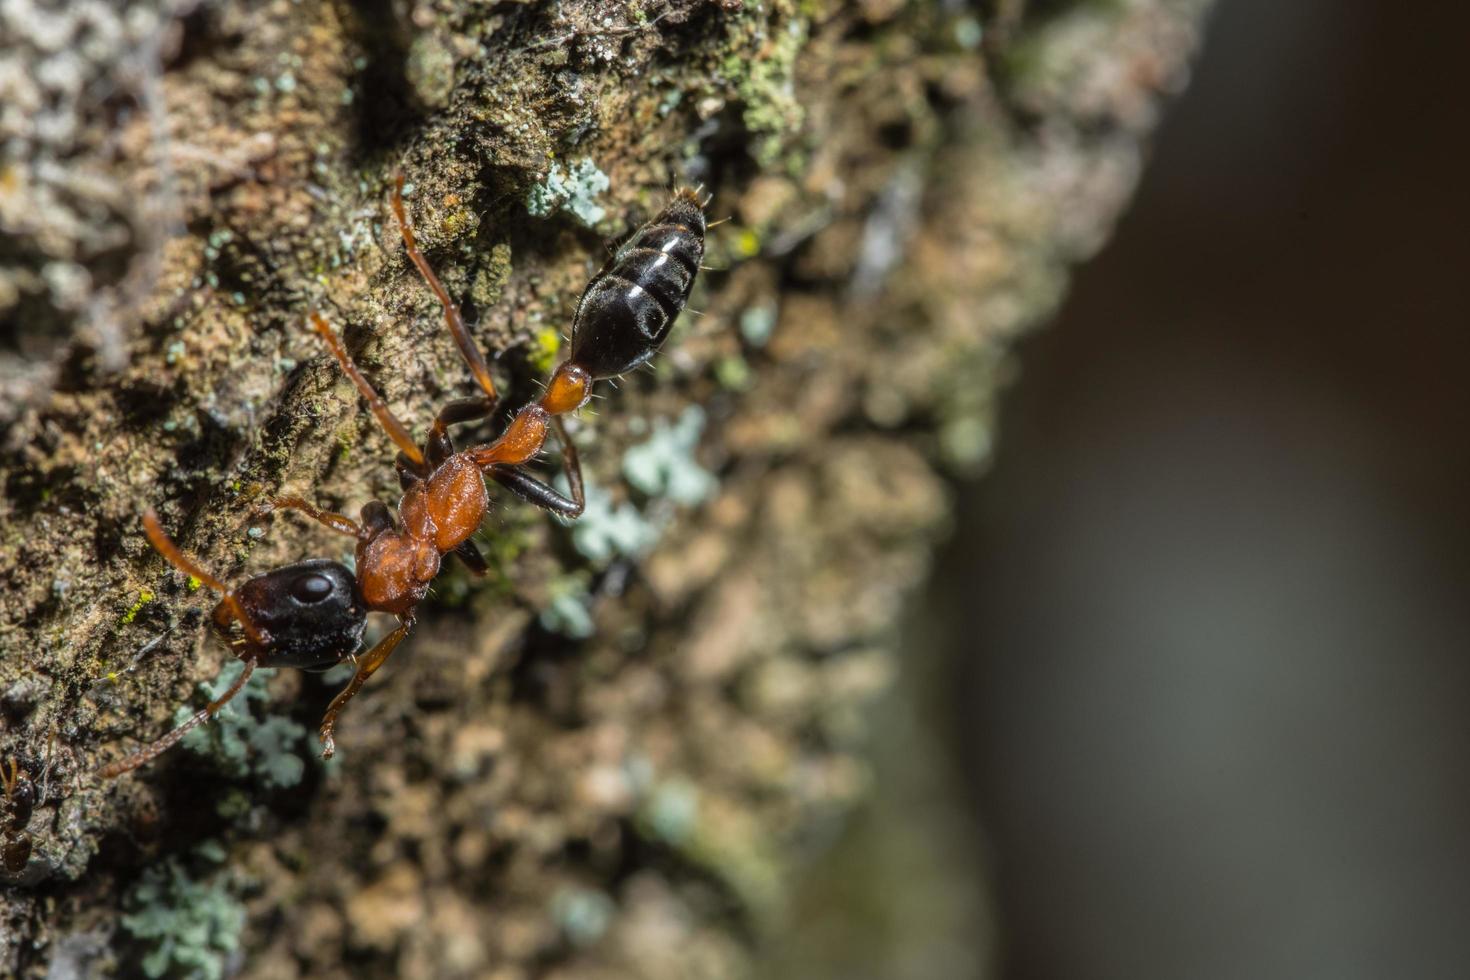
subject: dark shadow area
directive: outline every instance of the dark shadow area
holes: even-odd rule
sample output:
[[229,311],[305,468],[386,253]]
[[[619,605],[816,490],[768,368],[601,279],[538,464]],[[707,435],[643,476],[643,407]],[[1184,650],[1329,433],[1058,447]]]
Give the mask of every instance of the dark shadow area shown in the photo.
[[1139,195],[1112,247],[1081,271],[1061,317],[1020,350],[1021,379],[1004,405],[995,471],[971,493],[934,589],[962,681],[953,689],[989,847],[1002,959],[999,975],[1010,979],[1463,977],[1470,974],[1470,782],[1463,748],[1470,743],[1470,473],[1465,194],[1462,96],[1470,15],[1462,5],[1224,0],[1193,83],[1165,125]]
[[356,112],[360,154],[367,159],[395,143],[422,117],[423,109],[414,98],[407,70],[411,32],[398,18],[391,0],[338,0],[344,22],[364,53],[358,72],[355,88],[359,95],[353,102]]

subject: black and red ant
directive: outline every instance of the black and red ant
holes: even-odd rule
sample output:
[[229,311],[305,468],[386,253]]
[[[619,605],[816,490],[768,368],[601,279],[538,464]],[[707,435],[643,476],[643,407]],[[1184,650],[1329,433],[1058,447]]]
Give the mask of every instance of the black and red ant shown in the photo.
[[27,830],[37,799],[35,786],[28,771],[13,757],[8,757],[0,765],[0,786],[4,793],[0,806],[0,862],[9,874],[18,875],[25,871],[33,851],[33,840]]
[[[152,509],[142,517],[148,540],[174,566],[222,595],[212,619],[222,635],[237,623],[241,634],[231,642],[245,667],[226,692],[161,738],[98,772],[114,777],[150,762],[238,695],[257,666],[323,669],[348,660],[356,665],[354,676],[328,707],[320,726],[323,758],[332,758],[337,716],[406,636],[445,554],[457,554],[475,574],[485,574],[486,564],[472,540],[488,509],[487,475],[538,507],[573,519],[581,514],[586,503],[578,457],[559,417],[580,409],[589,399],[594,382],[623,375],[653,358],[688,299],[704,250],[706,227],[703,205],[694,189],[677,190],[670,204],[620,246],[586,288],[574,315],[569,357],[555,370],[541,398],[521,409],[500,437],[485,445],[456,452],[448,433],[450,426],[491,415],[499,399],[486,362],[467,329],[460,312],[419,249],[402,201],[403,178],[397,178],[391,204],[409,257],[443,307],[447,325],[482,394],[449,402],[439,411],[421,448],[354,364],[325,318],[312,311],[311,323],[399,450],[396,465],[403,491],[396,519],[380,500],[363,505],[358,520],[318,509],[299,497],[277,498],[274,507],[298,510],[327,527],[356,539],[356,571],[322,558],[285,566],[228,587],[182,553],[164,532]],[[569,497],[525,471],[553,431],[561,446]],[[364,655],[357,656],[369,611],[395,614],[400,624]]]

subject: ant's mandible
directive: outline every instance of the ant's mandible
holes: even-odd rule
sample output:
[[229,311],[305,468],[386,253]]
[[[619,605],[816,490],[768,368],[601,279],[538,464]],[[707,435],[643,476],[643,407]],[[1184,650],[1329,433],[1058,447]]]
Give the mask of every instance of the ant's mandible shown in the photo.
[[[351,659],[356,673],[327,708],[320,729],[323,758],[332,758],[337,716],[404,638],[445,554],[457,554],[475,574],[485,574],[486,564],[471,539],[488,511],[487,475],[538,507],[575,519],[586,503],[578,457],[560,418],[586,404],[594,382],[623,375],[654,357],[688,298],[704,252],[706,221],[698,192],[686,188],[620,246],[586,288],[574,316],[569,358],[557,367],[541,399],[521,409],[499,439],[457,452],[448,433],[449,426],[488,417],[499,399],[486,362],[467,329],[460,312],[419,249],[402,203],[402,175],[396,182],[391,204],[409,257],[443,307],[447,325],[482,394],[448,402],[437,415],[421,448],[355,365],[324,318],[312,311],[310,322],[398,448],[396,466],[403,489],[397,520],[381,501],[364,504],[357,520],[319,509],[297,496],[276,499],[275,507],[296,510],[356,541],[356,574],[337,562],[315,559],[284,566],[229,588],[182,553],[165,533],[151,509],[142,518],[149,541],[170,563],[222,595],[211,617],[221,633],[238,623],[242,635],[232,642],[245,667],[226,692],[161,738],[98,772],[106,778],[119,775],[152,761],[239,694],[256,666],[323,669]],[[561,447],[570,496],[564,495],[525,471],[553,431]],[[395,614],[400,624],[367,653],[356,657],[369,611]]]

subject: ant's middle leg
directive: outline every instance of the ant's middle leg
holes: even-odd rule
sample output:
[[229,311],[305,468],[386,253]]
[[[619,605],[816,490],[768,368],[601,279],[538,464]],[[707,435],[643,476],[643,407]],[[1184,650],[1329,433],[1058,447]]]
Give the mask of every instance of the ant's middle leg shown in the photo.
[[284,496],[273,499],[272,504],[275,509],[293,509],[301,512],[312,519],[336,532],[361,539],[364,535],[363,528],[356,522],[342,514],[320,510],[301,497],[291,496]]
[[489,566],[476,545],[470,540],[465,540],[452,551],[475,577],[483,577],[488,571]]
[[584,508],[584,503],[568,498],[549,485],[518,468],[495,468],[488,472],[497,482],[509,489],[526,502],[565,517],[574,519],[580,516]]
[[475,421],[487,417],[493,413],[496,403],[494,398],[485,395],[452,400],[445,404],[433,421],[425,446],[425,453],[430,467],[436,467],[455,452],[447,431],[449,426]]

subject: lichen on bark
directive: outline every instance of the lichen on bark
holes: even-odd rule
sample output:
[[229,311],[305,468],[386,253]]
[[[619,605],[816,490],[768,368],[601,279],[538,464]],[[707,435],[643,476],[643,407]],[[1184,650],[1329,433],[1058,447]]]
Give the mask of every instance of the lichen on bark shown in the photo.
[[[1097,246],[1129,190],[1157,107],[1193,51],[1203,0],[957,7],[919,3],[310,3],[215,0],[89,7],[29,1],[6,6],[0,76],[47,108],[31,120],[9,112],[0,176],[0,315],[6,319],[0,449],[0,745],[45,778],[31,866],[6,887],[0,973],[65,976],[153,969],[249,976],[725,977],[746,972],[779,923],[814,827],[843,813],[867,788],[864,706],[892,676],[896,623],[948,515],[946,476],[982,467],[1008,340],[1057,302],[1068,264]],[[514,407],[553,363],[578,295],[612,238],[652,214],[675,182],[702,183],[713,194],[709,270],[653,373],[638,374],[580,418],[574,431],[599,502],[599,548],[502,494],[480,538],[493,567],[485,581],[447,571],[413,636],[343,718],[340,761],[281,786],[270,753],[299,752],[333,689],[318,677],[283,671],[261,687],[241,725],[282,718],[266,735],[239,735],[248,766],[181,749],[138,776],[103,784],[89,772],[160,732],[229,659],[202,628],[211,599],[153,556],[137,525],[151,504],[184,546],[227,579],[310,555],[341,556],[341,540],[259,507],[282,490],[343,510],[396,495],[391,446],[302,322],[308,308],[324,310],[395,410],[420,431],[437,405],[470,389],[435,302],[404,258],[384,202],[398,170],[429,259],[470,315]],[[715,475],[698,495],[636,476],[664,466]],[[160,913],[160,902],[218,907],[203,932]],[[693,457],[668,440],[691,404],[703,412]]]

